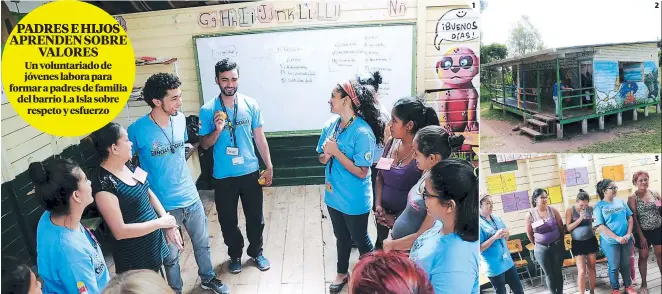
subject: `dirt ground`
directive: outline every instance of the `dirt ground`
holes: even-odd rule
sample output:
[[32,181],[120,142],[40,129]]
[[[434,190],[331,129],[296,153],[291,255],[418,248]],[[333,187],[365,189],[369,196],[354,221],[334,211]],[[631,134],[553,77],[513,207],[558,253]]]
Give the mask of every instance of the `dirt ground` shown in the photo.
[[[555,135],[551,137],[543,138],[534,143],[532,138],[526,135],[520,135],[520,131],[512,131],[513,127],[516,125],[505,121],[493,120],[482,120],[480,126],[480,146],[481,152],[500,153],[559,153],[571,151],[582,147],[600,142],[610,141],[622,135],[640,131],[631,126],[628,126],[631,121],[631,115],[623,114],[623,126],[617,126],[615,116],[605,120],[605,130],[599,130],[598,125],[598,119],[593,119],[588,121],[588,135],[582,135],[581,130],[581,122],[569,124],[564,126],[564,135],[563,139],[557,139]],[[643,113],[639,116],[643,119]]]

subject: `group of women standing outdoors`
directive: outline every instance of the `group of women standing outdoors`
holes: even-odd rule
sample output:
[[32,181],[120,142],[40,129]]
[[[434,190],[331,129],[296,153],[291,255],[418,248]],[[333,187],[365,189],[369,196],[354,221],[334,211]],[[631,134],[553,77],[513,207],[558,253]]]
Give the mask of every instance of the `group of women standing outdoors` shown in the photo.
[[[350,280],[349,262],[352,245],[356,246],[362,257],[371,256],[371,260],[382,260],[382,256],[375,257],[375,248],[382,253],[389,253],[395,264],[403,254],[425,272],[433,293],[477,293],[478,289],[478,220],[478,171],[469,161],[449,158],[453,149],[462,145],[464,137],[447,134],[440,126],[436,111],[414,97],[399,99],[387,114],[377,98],[382,76],[377,72],[338,83],[332,91],[329,103],[331,112],[335,114],[324,127],[317,148],[320,162],[325,165],[325,200],[336,238],[337,254],[337,277],[330,287],[331,292],[339,292],[350,282],[350,293],[363,293],[364,275]],[[371,209],[374,211],[378,235],[374,246],[368,234],[368,222]],[[411,293],[431,293],[412,284],[404,286]],[[404,293],[382,288],[378,293]]]
[[[603,179],[596,184],[596,191],[600,200],[593,207],[589,205],[590,195],[580,188],[575,204],[565,211],[565,228],[559,211],[548,204],[549,195],[545,189],[535,189],[532,194],[532,207],[526,215],[525,221],[528,238],[534,246],[532,256],[540,265],[545,275],[547,287],[551,293],[563,293],[563,261],[565,257],[564,236],[567,229],[571,236],[571,249],[575,260],[578,273],[577,286],[579,293],[594,293],[596,285],[596,256],[601,249],[607,259],[609,279],[613,293],[621,293],[620,273],[625,293],[632,294],[637,293],[633,286],[631,272],[635,265],[629,261],[634,246],[639,249],[639,258],[638,265],[642,282],[638,293],[648,293],[647,284],[647,263],[649,255],[649,248],[653,248],[658,266],[662,271],[662,222],[660,202],[660,193],[648,189],[649,175],[644,170],[633,174],[632,182],[636,189],[626,201],[617,197],[618,188],[615,182],[609,179]],[[508,229],[500,218],[492,214],[492,202],[490,196],[485,195],[480,198],[481,260],[486,267],[486,274],[498,294],[506,293],[505,285],[508,284],[514,294],[523,293],[522,286],[506,243],[509,237]],[[590,284],[586,287],[586,273]]]

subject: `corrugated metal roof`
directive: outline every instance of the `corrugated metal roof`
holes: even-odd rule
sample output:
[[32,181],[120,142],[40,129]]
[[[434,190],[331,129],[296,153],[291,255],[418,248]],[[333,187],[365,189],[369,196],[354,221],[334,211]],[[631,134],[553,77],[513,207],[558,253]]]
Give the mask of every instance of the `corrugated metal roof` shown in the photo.
[[563,53],[567,50],[579,49],[595,47],[602,47],[624,45],[654,44],[657,44],[658,48],[662,46],[662,41],[641,41],[637,42],[632,42],[610,43],[598,44],[590,45],[586,45],[563,47],[548,49],[520,56],[513,57],[504,59],[481,65],[482,66],[488,67],[500,65],[512,64],[521,63],[528,59],[529,59],[546,55],[555,55]]

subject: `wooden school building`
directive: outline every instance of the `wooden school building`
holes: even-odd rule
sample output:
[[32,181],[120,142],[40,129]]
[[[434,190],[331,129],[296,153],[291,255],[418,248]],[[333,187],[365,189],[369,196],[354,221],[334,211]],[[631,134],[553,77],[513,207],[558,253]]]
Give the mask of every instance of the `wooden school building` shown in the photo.
[[[428,104],[438,109],[441,124],[468,138],[458,156],[477,162],[478,140],[477,106],[479,83],[479,1],[473,3],[462,0],[381,0],[358,1],[341,0],[337,1],[249,1],[222,5],[215,1],[191,1],[193,7],[179,8],[172,2],[129,1],[93,3],[112,14],[125,29],[133,46],[137,64],[134,93],[124,109],[114,120],[125,127],[150,110],[139,94],[140,88],[149,76],[158,72],[173,72],[182,80],[183,101],[182,110],[186,116],[197,116],[201,105],[215,96],[219,89],[214,83],[214,63],[226,57],[234,58],[240,68],[240,91],[256,99],[261,107],[274,166],[274,186],[318,185],[324,182],[324,167],[318,163],[315,150],[321,127],[330,116],[327,100],[333,87],[339,80],[353,78],[357,73],[379,71],[384,75],[380,98],[388,110],[398,98],[416,95],[424,96]],[[43,211],[33,193],[33,187],[26,172],[29,163],[59,156],[74,159],[87,169],[100,163],[86,137],[55,137],[31,127],[19,116],[3,95],[2,105],[2,255],[13,255],[32,265],[36,263],[35,234],[38,220]],[[193,142],[187,153],[189,166],[199,182],[208,179],[206,154]],[[103,227],[98,216],[90,215],[87,221],[93,226]],[[447,83],[461,84],[462,90],[453,90]],[[13,23],[24,14],[13,11]],[[3,15],[8,6],[3,2]],[[456,76],[448,76],[451,68]]]
[[[637,120],[637,110],[643,108],[647,117],[649,105],[655,105],[658,113],[660,112],[660,66],[658,56],[660,41],[590,45],[548,49],[525,55],[492,62],[484,65],[484,71],[493,83],[488,84],[490,102],[490,106],[502,108],[504,114],[508,111],[522,116],[524,125],[519,131],[523,134],[536,138],[556,135],[562,139],[564,125],[575,123],[582,123],[582,133],[587,134],[588,120],[598,119],[599,129],[604,129],[605,118],[616,117],[617,125],[621,125],[623,112],[632,112],[632,120]],[[553,86],[556,82],[573,90],[560,90],[559,105],[557,110],[553,99]],[[506,80],[511,80],[513,84],[507,84]],[[506,78],[506,71],[510,77]]]
[[[565,224],[565,210],[575,204],[579,189],[583,189],[591,196],[590,205],[594,206],[599,200],[596,190],[596,183],[603,179],[613,179],[618,187],[618,198],[625,200],[637,189],[632,183],[632,175],[638,171],[645,171],[649,173],[650,179],[649,188],[658,192],[662,190],[661,167],[662,157],[658,154],[499,154],[482,154],[480,158],[480,183],[480,192],[491,196],[493,204],[493,213],[501,218],[510,232],[509,247],[523,280],[540,275],[540,266],[531,259],[532,247],[526,235],[525,218],[531,207],[531,195],[536,188],[546,189],[549,193],[548,203],[559,211]],[[490,284],[484,278],[481,283]],[[565,258],[571,258],[570,252]]]

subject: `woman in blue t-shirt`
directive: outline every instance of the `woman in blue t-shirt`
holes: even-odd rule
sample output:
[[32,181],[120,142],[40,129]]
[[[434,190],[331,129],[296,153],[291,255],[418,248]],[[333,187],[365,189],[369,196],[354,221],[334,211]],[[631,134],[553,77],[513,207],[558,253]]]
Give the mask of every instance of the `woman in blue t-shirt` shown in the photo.
[[91,183],[81,168],[71,160],[65,159],[55,159],[46,163],[36,162],[31,163],[29,167],[29,175],[35,187],[35,194],[40,200],[46,210],[40,218],[37,229],[37,264],[40,276],[43,280],[43,293],[82,293],[97,294],[101,292],[110,279],[107,267],[100,246],[93,234],[80,223],[85,208],[93,202]]
[[594,212],[593,225],[600,233],[600,246],[607,257],[609,273],[609,279],[614,292],[620,291],[620,287],[618,275],[620,271],[627,294],[635,294],[630,274],[630,254],[633,246],[632,235],[633,225],[632,212],[624,200],[616,198],[618,188],[612,180],[608,179],[604,179],[596,185],[597,194],[601,200],[594,206]]
[[479,293],[479,269],[478,182],[477,169],[469,162],[463,159],[451,158],[443,160],[432,168],[423,188],[422,194],[429,214],[437,219],[431,229],[422,234],[415,242],[411,251],[410,258],[426,271],[436,294],[445,293]]
[[367,231],[368,219],[373,201],[370,168],[373,161],[375,143],[383,143],[384,137],[384,122],[379,118],[380,112],[375,106],[374,93],[370,86],[361,85],[356,82],[342,81],[333,89],[329,103],[332,113],[339,114],[338,118],[330,120],[323,129],[317,148],[320,162],[326,165],[325,172],[325,200],[336,238],[337,246],[337,277],[330,286],[330,292],[340,292],[347,282],[349,277],[348,269],[352,243],[357,246],[361,255],[371,252],[374,248]]
[[506,283],[514,294],[523,294],[523,288],[514,263],[506,242],[509,237],[509,231],[502,220],[497,216],[492,214],[493,210],[493,204],[490,195],[482,195],[479,201],[480,205],[480,219],[479,217],[480,237],[481,265],[485,267],[485,273],[495,290],[497,294],[506,294]]

